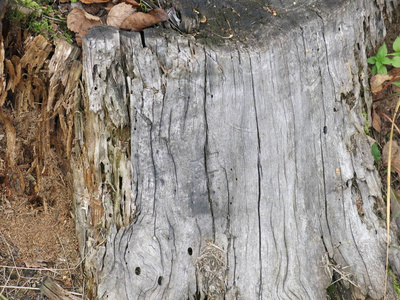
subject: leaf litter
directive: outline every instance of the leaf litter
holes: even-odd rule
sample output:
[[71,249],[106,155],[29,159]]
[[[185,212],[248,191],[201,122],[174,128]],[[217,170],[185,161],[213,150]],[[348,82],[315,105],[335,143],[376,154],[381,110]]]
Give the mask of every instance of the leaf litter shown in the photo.
[[[140,4],[133,0],[129,0],[116,4],[113,3],[108,0],[81,0],[82,3],[86,4],[90,4],[85,7],[81,3],[75,4],[75,6],[70,12],[67,17],[67,28],[76,33],[76,41],[78,45],[81,45],[81,39],[92,27],[104,24],[110,25],[122,30],[139,31],[152,26],[169,19],[168,13],[163,8],[153,8],[147,12],[147,7],[144,12]],[[93,16],[92,6],[99,3],[107,3],[103,10],[100,10]]]

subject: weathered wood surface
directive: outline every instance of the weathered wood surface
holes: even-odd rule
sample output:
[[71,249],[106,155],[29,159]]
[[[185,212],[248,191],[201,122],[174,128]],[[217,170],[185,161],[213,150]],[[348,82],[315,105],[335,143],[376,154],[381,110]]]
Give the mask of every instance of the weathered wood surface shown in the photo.
[[[86,270],[99,299],[184,299],[207,295],[213,299],[326,299],[326,287],[341,277],[334,268],[347,276],[355,286],[342,278],[343,298],[383,298],[385,266],[385,229],[380,210],[383,206],[380,180],[374,166],[367,137],[357,130],[366,121],[361,112],[372,105],[367,82],[366,48],[381,42],[385,32],[381,10],[389,16],[397,1],[364,1],[321,1],[313,7],[309,1],[298,1],[296,8],[289,5],[294,1],[282,1],[291,11],[263,24],[257,11],[260,26],[254,32],[257,42],[250,39],[244,42],[228,40],[222,45],[160,29],[145,31],[145,48],[139,33],[120,32],[110,27],[95,27],[83,40],[84,68],[88,98],[83,103],[85,117],[77,113],[74,172],[76,215],[82,253],[86,258]],[[393,270],[400,275],[398,252],[392,252],[390,259]],[[393,299],[394,292],[391,284],[388,297]],[[398,244],[393,235],[392,244]]]

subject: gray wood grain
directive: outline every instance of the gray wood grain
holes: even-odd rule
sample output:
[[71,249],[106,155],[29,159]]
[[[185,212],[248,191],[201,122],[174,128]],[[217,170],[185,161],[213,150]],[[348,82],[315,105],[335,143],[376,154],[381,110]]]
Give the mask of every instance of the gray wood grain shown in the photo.
[[[352,296],[383,298],[385,247],[385,228],[378,211],[383,205],[380,179],[374,167],[367,137],[358,131],[365,121],[362,113],[372,102],[367,90],[366,48],[381,41],[385,31],[380,8],[373,0],[359,1],[325,1],[316,7],[305,1],[289,16],[261,26],[263,40],[214,44],[188,36],[182,36],[170,30],[150,29],[145,32],[144,48],[139,33],[120,32],[110,27],[95,27],[83,40],[85,78],[88,94],[82,135],[86,140],[75,165],[77,215],[80,220],[81,244],[86,254],[86,270],[93,277],[98,299],[183,299],[208,296],[214,299],[326,299],[326,289],[334,279],[333,268],[347,274],[352,282],[341,280]],[[392,252],[391,265],[398,272],[398,255]],[[97,204],[99,217],[93,225],[93,211]],[[395,296],[391,285],[388,296]]]

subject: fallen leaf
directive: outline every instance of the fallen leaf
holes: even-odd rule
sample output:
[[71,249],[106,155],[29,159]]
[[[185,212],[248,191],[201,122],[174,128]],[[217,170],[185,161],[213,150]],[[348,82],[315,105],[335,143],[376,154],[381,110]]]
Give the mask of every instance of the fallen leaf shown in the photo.
[[374,94],[378,93],[383,88],[383,84],[384,82],[392,79],[393,77],[394,76],[383,74],[374,74],[370,79],[371,92]]
[[77,33],[76,40],[79,45],[79,40],[88,32],[90,28],[102,24],[102,22],[98,17],[91,15],[80,9],[76,7],[68,14],[67,19],[67,28],[76,33]]
[[87,13],[85,10],[84,13],[85,17],[89,20],[98,21],[102,22],[101,21],[100,17],[92,15],[93,14]]
[[376,112],[375,108],[373,108],[372,113],[372,126],[379,134],[381,131],[381,120],[380,115]]
[[110,0],[81,0],[79,1],[85,4],[101,3],[110,2]]
[[135,7],[140,7],[140,4],[137,2],[133,0],[123,0],[127,3],[130,4]]
[[121,29],[123,29],[135,31],[139,31],[146,28],[154,25],[160,22],[168,20],[168,15],[166,11],[162,9],[153,9],[148,13],[138,12],[131,15],[126,18],[121,25]]
[[107,25],[114,26],[118,28],[120,28],[123,22],[127,17],[131,15],[137,11],[138,10],[131,5],[125,3],[121,3],[112,7],[108,14],[107,19]]
[[[396,141],[392,141],[392,153],[391,170],[395,172],[400,176],[400,147]],[[382,162],[383,160],[385,166],[389,165],[388,164],[388,160],[389,154],[388,155],[389,149],[389,143],[388,141],[383,148],[382,155]]]

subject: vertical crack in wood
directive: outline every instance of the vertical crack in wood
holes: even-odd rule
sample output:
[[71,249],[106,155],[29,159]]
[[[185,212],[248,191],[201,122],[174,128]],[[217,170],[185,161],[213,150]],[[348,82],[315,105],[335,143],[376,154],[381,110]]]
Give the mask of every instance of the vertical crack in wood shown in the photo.
[[251,56],[248,52],[245,52],[248,57],[249,55],[249,63],[251,78],[251,85],[252,97],[254,109],[254,118],[256,126],[257,144],[257,170],[258,180],[257,184],[258,184],[257,206],[258,228],[258,242],[259,246],[258,250],[259,262],[260,266],[259,267],[259,288],[258,295],[259,299],[263,299],[263,277],[262,273],[263,269],[262,256],[262,239],[261,232],[262,234],[261,217],[261,209],[262,189],[261,185],[262,177],[261,150],[262,151],[261,147],[261,143],[259,123],[255,91],[254,80],[254,73]]
[[207,67],[207,59],[206,51],[204,51],[204,88],[203,93],[204,91],[203,103],[204,125],[205,129],[204,132],[205,136],[205,140],[203,149],[204,155],[204,163],[206,179],[207,193],[208,200],[209,204],[212,221],[212,228],[213,242],[215,242],[215,218],[213,208],[213,203],[210,189],[211,181],[209,176],[208,163],[209,148],[208,144],[209,136],[209,132],[207,114],[207,82],[208,78]]

